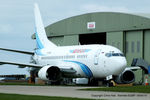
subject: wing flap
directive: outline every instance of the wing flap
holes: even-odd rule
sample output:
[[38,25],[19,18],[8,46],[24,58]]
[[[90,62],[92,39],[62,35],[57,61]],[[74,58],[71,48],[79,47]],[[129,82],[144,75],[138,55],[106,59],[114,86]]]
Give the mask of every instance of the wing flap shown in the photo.
[[25,67],[29,67],[40,68],[44,66],[34,64],[26,63],[21,63],[8,61],[0,61],[0,65],[7,64],[16,65],[21,66],[21,68]]

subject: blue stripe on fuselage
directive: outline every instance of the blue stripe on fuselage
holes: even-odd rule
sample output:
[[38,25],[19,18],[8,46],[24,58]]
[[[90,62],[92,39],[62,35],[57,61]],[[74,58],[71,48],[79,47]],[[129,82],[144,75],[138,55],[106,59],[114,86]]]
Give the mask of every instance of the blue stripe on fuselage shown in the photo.
[[73,61],[63,60],[66,62],[72,62],[78,64],[82,70],[85,74],[87,76],[90,78],[94,76],[93,75],[92,71],[88,68],[89,67],[84,64],[77,61]]

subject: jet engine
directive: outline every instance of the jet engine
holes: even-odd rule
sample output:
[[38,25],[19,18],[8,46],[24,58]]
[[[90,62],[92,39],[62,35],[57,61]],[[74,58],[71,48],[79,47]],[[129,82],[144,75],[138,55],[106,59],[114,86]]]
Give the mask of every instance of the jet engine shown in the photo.
[[60,69],[56,66],[45,66],[41,68],[38,73],[38,77],[42,79],[43,80],[47,80],[56,81],[60,80],[62,75],[61,76],[61,72]]
[[134,71],[128,70],[124,70],[126,71],[123,71],[120,75],[115,78],[115,82],[121,84],[127,84],[131,83],[135,81],[135,76],[133,72]]

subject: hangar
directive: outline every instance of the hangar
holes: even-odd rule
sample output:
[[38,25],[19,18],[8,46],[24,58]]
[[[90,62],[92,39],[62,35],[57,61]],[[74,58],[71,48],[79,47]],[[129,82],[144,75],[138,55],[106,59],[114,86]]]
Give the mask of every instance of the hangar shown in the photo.
[[[50,25],[45,28],[46,30],[47,35],[50,40],[56,44],[61,46],[90,44],[105,44],[114,46],[120,49],[125,55],[127,59],[128,65],[129,66],[131,66],[132,60],[135,58],[141,58],[145,60],[149,66],[150,64],[150,16],[149,16],[145,14],[132,14],[113,12],[97,12],[95,13],[89,13],[72,17],[59,21]],[[136,71],[136,82],[140,82],[142,79],[143,81],[142,76],[143,72],[141,71]]]

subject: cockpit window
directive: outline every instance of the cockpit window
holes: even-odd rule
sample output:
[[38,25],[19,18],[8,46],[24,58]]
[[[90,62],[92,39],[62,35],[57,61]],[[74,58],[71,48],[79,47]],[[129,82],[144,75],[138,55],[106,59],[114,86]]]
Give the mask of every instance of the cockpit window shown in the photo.
[[110,57],[112,56],[112,53],[106,53],[105,56]]
[[120,56],[124,57],[124,54],[120,53]]
[[123,57],[125,56],[121,53],[106,53],[105,56],[110,57],[115,56],[119,56]]
[[112,53],[112,56],[119,56],[119,53]]

